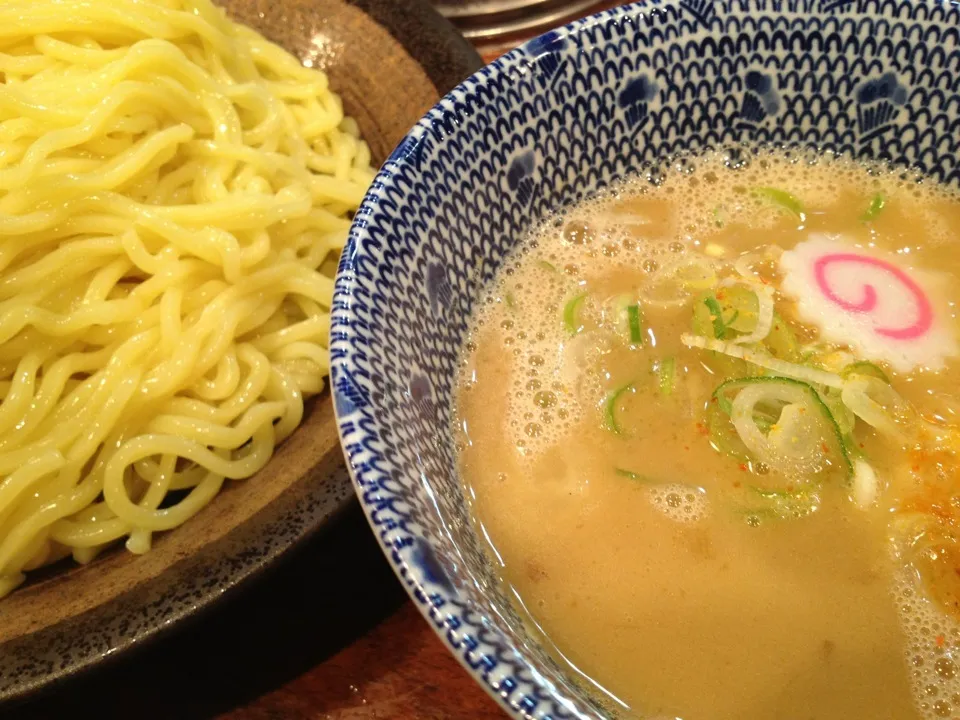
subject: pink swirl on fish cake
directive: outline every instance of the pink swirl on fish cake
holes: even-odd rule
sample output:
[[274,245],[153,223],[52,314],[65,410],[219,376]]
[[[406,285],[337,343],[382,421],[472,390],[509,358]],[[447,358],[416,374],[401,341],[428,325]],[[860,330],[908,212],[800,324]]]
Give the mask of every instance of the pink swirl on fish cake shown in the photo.
[[856,263],[881,269],[889,273],[910,292],[916,305],[917,317],[913,324],[900,328],[875,327],[875,333],[894,339],[905,340],[918,338],[927,333],[933,324],[933,309],[927,296],[919,285],[902,270],[893,264],[874,257],[852,253],[839,252],[822,255],[814,261],[814,275],[819,288],[827,298],[847,311],[859,313],[871,313],[877,305],[877,294],[873,285],[864,282],[862,299],[858,302],[851,302],[837,295],[830,286],[826,276],[827,268],[834,263]]

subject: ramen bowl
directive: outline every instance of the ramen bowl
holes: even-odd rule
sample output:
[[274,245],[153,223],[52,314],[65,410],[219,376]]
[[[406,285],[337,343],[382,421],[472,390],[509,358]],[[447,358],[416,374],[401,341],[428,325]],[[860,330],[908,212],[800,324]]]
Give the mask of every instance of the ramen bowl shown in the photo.
[[960,8],[949,3],[888,0],[769,2],[765,0],[685,0],[639,4],[608,11],[537,38],[488,66],[450,93],[416,125],[387,161],[356,218],[336,281],[331,350],[335,408],[342,444],[359,497],[384,550],[420,610],[464,666],[513,716],[536,718],[602,717],[607,713],[583,681],[545,652],[497,581],[481,540],[474,532],[457,468],[452,421],[459,354],[478,295],[528,231],[559,209],[575,204],[614,182],[681,153],[759,143],[890,162],[954,186],[960,178],[960,78],[953,69],[960,55]]

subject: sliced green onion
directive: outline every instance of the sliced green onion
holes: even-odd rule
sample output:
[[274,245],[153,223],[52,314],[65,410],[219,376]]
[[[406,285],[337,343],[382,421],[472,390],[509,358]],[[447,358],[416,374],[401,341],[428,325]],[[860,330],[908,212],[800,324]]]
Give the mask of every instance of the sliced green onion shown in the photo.
[[889,383],[871,375],[852,373],[845,381],[841,396],[843,403],[859,418],[874,428],[883,435],[898,442],[906,442],[912,437],[918,427],[918,417],[915,408],[892,388]]
[[861,217],[861,220],[865,222],[869,222],[875,219],[883,210],[886,204],[886,199],[882,193],[878,193],[873,198],[868,208]]
[[776,188],[768,187],[759,187],[754,190],[757,194],[771,201],[775,204],[790,212],[802,220],[805,218],[804,207],[798,198],[788,192]]
[[668,395],[672,394],[674,388],[676,371],[675,366],[675,360],[671,357],[661,361],[659,367],[659,387],[661,395]]
[[844,367],[840,374],[842,378],[846,378],[853,374],[864,375],[876,378],[890,385],[890,379],[878,365],[868,361],[858,361]]
[[858,442],[852,433],[845,434],[843,438],[844,445],[847,451],[848,455],[854,463],[859,459],[862,460],[866,458],[866,455]]
[[747,489],[764,504],[760,506],[745,507],[740,509],[742,513],[752,517],[782,520],[801,518],[811,514],[817,510],[819,505],[819,498],[816,492],[819,486],[816,485],[795,490],[775,490],[752,486]]
[[775,377],[761,376],[763,377],[748,377],[729,380],[724,382],[715,389],[712,397],[716,404],[723,413],[729,417],[732,412],[732,396],[747,386],[757,381],[766,382],[775,382],[780,379]]
[[642,331],[641,316],[640,308],[638,304],[633,304],[626,308],[631,343],[639,345],[643,345],[644,340]]
[[759,314],[759,300],[757,294],[752,290],[742,285],[734,285],[719,290],[716,295],[721,307],[733,310],[733,314],[725,323],[726,327],[741,333],[752,333],[757,326]]
[[711,446],[719,452],[730,456],[742,462],[747,462],[751,460],[750,454],[746,447],[743,443],[729,419],[728,415],[723,412],[718,402],[712,400],[707,407],[706,426],[709,432]]
[[704,299],[704,303],[710,312],[713,328],[714,338],[721,340],[725,339],[726,333],[726,328],[722,316],[722,310],[718,301],[713,295],[707,295]]
[[566,304],[563,311],[563,319],[564,325],[570,335],[575,335],[579,332],[580,327],[577,321],[577,315],[579,309],[586,297],[586,293],[582,293],[575,296],[570,300]]
[[764,342],[765,346],[774,358],[790,362],[795,362],[799,356],[800,345],[794,332],[789,325],[778,313],[774,311],[771,328]]
[[765,352],[757,352],[741,346],[707,337],[691,335],[683,332],[680,338],[683,345],[715,352],[738,359],[765,369],[777,376],[798,379],[814,384],[842,388],[845,381],[836,374],[778,359]]
[[617,415],[618,405],[621,398],[626,392],[634,392],[635,388],[634,384],[630,383],[612,392],[607,398],[604,404],[604,413],[606,428],[617,434],[622,434],[623,430],[619,422]]
[[879,489],[879,481],[874,470],[871,465],[862,459],[857,459],[854,464],[853,491],[854,502],[862,509],[865,509],[872,505],[876,499]]
[[[753,456],[775,469],[782,471],[802,465],[805,460],[795,452],[804,448],[791,444],[797,442],[797,437],[788,437],[792,425],[799,430],[815,431],[816,437],[806,438],[819,446],[811,450],[820,451],[848,478],[852,477],[853,469],[841,432],[833,415],[811,384],[787,378],[767,377],[754,377],[729,381],[722,384],[714,391],[713,398],[721,410],[728,415],[743,443]],[[817,425],[803,425],[806,417]],[[780,434],[776,439],[771,436],[776,427]]]
[[537,263],[539,267],[548,271],[553,272],[558,272],[557,268],[549,262],[541,260]]
[[[827,387],[818,389],[818,393],[821,399],[828,408],[833,416],[841,433],[845,438],[853,432],[856,421],[856,415],[843,403],[840,389]],[[845,446],[849,447],[848,445],[845,439]]]
[[619,476],[627,478],[636,481],[646,482],[650,482],[649,478],[645,476],[625,469],[619,468],[615,468],[615,473]]

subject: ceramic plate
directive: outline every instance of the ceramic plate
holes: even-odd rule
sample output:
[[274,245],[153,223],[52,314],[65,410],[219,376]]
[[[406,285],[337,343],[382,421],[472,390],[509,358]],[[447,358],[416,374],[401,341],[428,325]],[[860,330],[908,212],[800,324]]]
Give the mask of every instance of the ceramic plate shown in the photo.
[[[310,405],[304,424],[278,451],[271,463],[255,478],[231,484],[216,500],[182,527],[157,539],[151,552],[141,558],[122,551],[111,552],[87,567],[54,566],[0,603],[0,702],[23,697],[58,679],[118,655],[210,605],[224,593],[267,566],[355,499],[344,471],[328,392]],[[459,81],[480,67],[480,57],[425,0],[219,0],[235,18],[258,29],[267,37],[328,73],[333,89],[342,96],[347,114],[356,118],[377,162],[382,161],[419,117]]]

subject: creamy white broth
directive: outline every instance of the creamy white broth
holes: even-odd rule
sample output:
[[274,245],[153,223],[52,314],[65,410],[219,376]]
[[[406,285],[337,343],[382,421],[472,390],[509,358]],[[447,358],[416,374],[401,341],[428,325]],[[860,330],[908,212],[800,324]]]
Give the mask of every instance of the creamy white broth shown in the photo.
[[[925,183],[840,161],[798,162],[763,154],[733,170],[722,155],[696,158],[654,183],[639,178],[544,224],[500,274],[483,299],[464,355],[457,399],[460,465],[475,522],[491,541],[491,561],[556,655],[617,714],[701,720],[767,718],[960,718],[960,687],[952,657],[960,637],[951,604],[956,596],[952,503],[956,494],[954,416],[960,395],[953,338],[959,258],[953,244],[960,229],[960,207],[955,196]],[[728,303],[742,270],[771,291],[778,325],[765,342],[796,364],[839,377],[835,363],[864,361],[851,342],[827,342],[816,323],[799,321],[802,299],[780,292],[782,254],[823,235],[855,250],[881,254],[921,277],[943,334],[930,340],[930,353],[940,353],[936,371],[922,365],[898,372],[882,359],[873,363],[915,415],[919,436],[893,442],[857,417],[841,452],[868,465],[877,479],[865,501],[861,473],[855,483],[827,442],[814,472],[790,474],[750,456],[735,457],[717,445],[711,395],[724,380],[759,375],[752,364],[683,344],[683,336],[716,330],[702,299],[712,293]],[[787,396],[815,392],[766,370]],[[749,335],[749,311],[739,321],[739,336]]]

